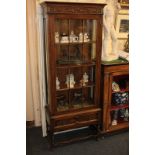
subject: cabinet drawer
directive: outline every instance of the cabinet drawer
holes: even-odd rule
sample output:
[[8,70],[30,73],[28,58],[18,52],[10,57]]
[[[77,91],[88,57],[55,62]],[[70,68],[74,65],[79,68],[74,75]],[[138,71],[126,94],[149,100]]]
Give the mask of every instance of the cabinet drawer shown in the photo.
[[99,117],[99,113],[94,113],[90,114],[76,115],[75,116],[63,118],[62,119],[54,120],[54,131],[62,131],[68,129],[73,129],[73,128],[85,126],[94,124],[98,123],[99,119],[98,121]]

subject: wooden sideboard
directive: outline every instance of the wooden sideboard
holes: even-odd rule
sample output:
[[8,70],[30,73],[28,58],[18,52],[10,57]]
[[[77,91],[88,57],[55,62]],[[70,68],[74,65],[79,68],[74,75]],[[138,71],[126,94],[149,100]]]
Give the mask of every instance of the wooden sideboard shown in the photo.
[[[103,112],[102,119],[102,132],[104,133],[121,130],[121,129],[125,129],[129,127],[129,118],[122,115],[129,115],[129,67],[128,63],[118,64],[110,64],[102,63],[101,83],[101,100]],[[112,83],[115,82],[120,85],[120,90],[115,92],[112,88]],[[122,98],[125,96],[126,94],[126,98]],[[125,114],[122,113],[124,112]]]

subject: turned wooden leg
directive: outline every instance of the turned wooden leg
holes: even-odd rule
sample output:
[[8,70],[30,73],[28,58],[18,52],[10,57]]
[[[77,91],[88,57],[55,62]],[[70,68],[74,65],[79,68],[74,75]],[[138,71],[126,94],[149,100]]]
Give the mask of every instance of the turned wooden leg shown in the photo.
[[47,138],[49,146],[49,149],[52,149],[54,145],[54,135],[51,131],[51,129],[49,125],[48,124],[47,122],[46,124]]
[[98,141],[100,139],[101,135],[100,125],[98,125],[96,126],[97,132],[96,140]]

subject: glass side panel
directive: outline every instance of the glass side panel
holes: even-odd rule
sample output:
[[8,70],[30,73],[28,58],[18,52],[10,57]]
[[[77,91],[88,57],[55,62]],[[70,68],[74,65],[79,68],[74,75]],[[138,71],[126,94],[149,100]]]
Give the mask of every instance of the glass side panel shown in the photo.
[[96,57],[96,44],[94,43],[90,44],[84,44],[83,47],[83,61],[84,63],[88,63],[94,61],[95,61]]
[[97,24],[96,20],[84,20],[84,42],[95,41],[96,41],[96,32]]

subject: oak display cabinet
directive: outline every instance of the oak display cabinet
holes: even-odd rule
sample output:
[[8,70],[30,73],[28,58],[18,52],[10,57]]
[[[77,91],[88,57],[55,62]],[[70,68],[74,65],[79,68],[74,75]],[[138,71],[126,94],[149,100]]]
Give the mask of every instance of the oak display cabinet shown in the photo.
[[[47,94],[48,104],[46,108],[47,118],[47,125],[48,133],[53,144],[55,144],[54,138],[55,132],[66,131],[66,130],[75,129],[82,127],[90,126],[94,125],[95,127],[99,129],[100,123],[101,112],[100,101],[100,83],[101,61],[102,28],[102,12],[104,5],[99,4],[71,3],[65,3],[47,2],[42,4],[44,15],[45,41],[45,45],[47,86]],[[98,135],[98,130],[97,130],[95,135]]]
[[102,132],[105,133],[109,133],[114,131],[118,131],[124,129],[128,129],[129,125],[129,68],[128,63],[118,64],[109,64],[103,63],[102,66],[102,76],[101,74],[102,80],[101,89],[102,91],[101,96],[103,113],[102,120]]

